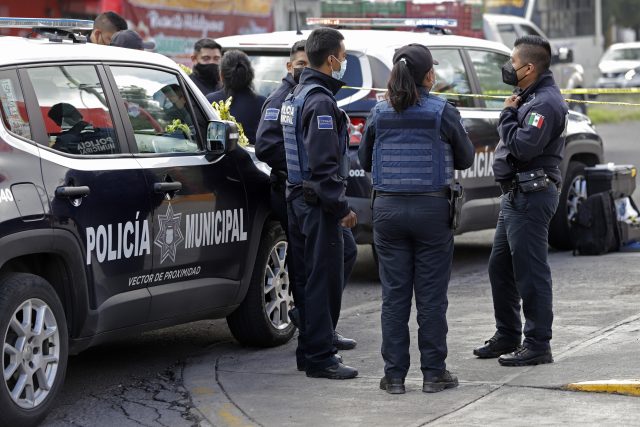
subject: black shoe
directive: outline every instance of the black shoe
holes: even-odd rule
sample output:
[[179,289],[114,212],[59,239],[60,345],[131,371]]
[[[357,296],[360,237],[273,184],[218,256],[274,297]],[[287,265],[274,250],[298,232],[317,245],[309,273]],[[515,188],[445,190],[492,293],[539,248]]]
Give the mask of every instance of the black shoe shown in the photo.
[[533,350],[527,347],[521,347],[521,348],[511,353],[500,356],[498,360],[501,366],[524,366],[544,364],[553,363],[553,357],[550,349],[546,350]]
[[405,390],[404,379],[402,378],[390,378],[385,376],[380,379],[380,389],[385,391],[390,394],[404,394]]
[[356,340],[346,338],[339,333],[334,331],[333,344],[338,350],[350,350],[355,348],[357,344]]
[[504,354],[510,353],[515,351],[519,348],[520,344],[512,341],[509,341],[503,338],[499,338],[495,335],[487,341],[486,340],[484,345],[473,350],[473,354],[479,358],[496,358]]
[[316,378],[339,379],[337,380],[347,379],[351,379],[357,377],[358,371],[354,368],[347,366],[342,363],[338,363],[323,369],[311,371],[307,370],[306,377]]
[[445,389],[453,388],[457,387],[459,383],[457,377],[453,375],[447,370],[439,374],[433,375],[429,374],[425,374],[423,382],[423,386],[422,391],[426,393],[434,393],[442,391]]
[[299,329],[300,328],[300,324],[299,311],[294,306],[294,308],[288,311],[288,316],[291,322],[295,327]]
[[[305,371],[306,369],[306,361],[305,359],[299,360],[301,359],[296,359],[297,369],[299,371]],[[342,357],[338,354],[334,354],[333,358],[339,363],[343,363],[343,361]]]

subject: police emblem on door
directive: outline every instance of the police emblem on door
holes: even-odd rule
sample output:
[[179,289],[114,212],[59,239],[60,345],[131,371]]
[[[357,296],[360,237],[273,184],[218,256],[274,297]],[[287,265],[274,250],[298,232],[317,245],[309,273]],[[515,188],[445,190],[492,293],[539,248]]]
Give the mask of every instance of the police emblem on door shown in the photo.
[[169,203],[165,215],[158,215],[158,218],[160,229],[153,243],[161,249],[160,262],[161,264],[168,258],[170,258],[172,262],[175,262],[177,247],[184,239],[182,232],[180,228],[182,214],[180,213],[174,214],[171,204]]

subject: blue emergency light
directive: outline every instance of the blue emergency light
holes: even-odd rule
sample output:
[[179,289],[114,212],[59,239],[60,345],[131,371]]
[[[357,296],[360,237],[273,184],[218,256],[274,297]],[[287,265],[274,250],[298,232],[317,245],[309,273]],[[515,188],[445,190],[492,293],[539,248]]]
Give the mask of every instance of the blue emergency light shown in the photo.
[[344,28],[359,28],[363,27],[370,28],[384,28],[407,27],[421,28],[430,27],[457,27],[458,23],[457,19],[443,18],[350,18],[310,17],[306,19],[307,25],[317,25],[333,27],[337,26]]
[[88,20],[68,19],[33,18],[22,18],[0,17],[0,28],[26,28],[33,29],[42,28],[54,30],[73,31],[91,31],[93,28],[93,21]]

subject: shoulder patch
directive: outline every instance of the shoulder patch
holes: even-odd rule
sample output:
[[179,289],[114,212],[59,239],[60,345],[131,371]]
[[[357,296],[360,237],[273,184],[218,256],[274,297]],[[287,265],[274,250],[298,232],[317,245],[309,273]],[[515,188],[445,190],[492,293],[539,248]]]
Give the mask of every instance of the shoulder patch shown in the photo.
[[532,111],[527,121],[527,125],[533,126],[539,129],[543,127],[545,117]]
[[333,125],[333,120],[332,116],[326,115],[322,115],[317,117],[318,127],[318,129],[330,130],[334,128]]
[[269,121],[277,121],[278,119],[279,114],[279,110],[275,108],[267,108],[265,112],[264,119],[264,120]]

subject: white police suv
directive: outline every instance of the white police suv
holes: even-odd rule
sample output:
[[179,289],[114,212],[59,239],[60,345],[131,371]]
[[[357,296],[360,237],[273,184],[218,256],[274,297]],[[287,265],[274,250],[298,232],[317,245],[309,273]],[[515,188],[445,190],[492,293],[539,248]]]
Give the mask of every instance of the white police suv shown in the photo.
[[[366,119],[371,109],[383,96],[389,78],[394,50],[409,43],[422,43],[430,48],[434,57],[439,63],[435,68],[437,79],[436,89],[459,108],[466,128],[475,147],[475,160],[471,168],[456,174],[466,190],[459,233],[496,227],[500,192],[494,181],[492,166],[495,147],[499,140],[497,125],[504,99],[478,97],[469,95],[492,95],[497,92],[510,93],[513,88],[504,84],[501,77],[501,66],[510,58],[510,50],[502,44],[479,39],[425,32],[341,29],[347,50],[348,66],[344,79],[349,87],[337,93],[338,105],[347,112],[351,120],[351,169],[347,191],[351,204],[358,216],[358,225],[354,231],[357,243],[372,244],[372,217],[370,205],[371,181],[359,164],[357,149]],[[587,196],[583,168],[603,162],[602,141],[586,116],[571,112],[568,123],[566,155],[561,167],[564,178],[560,204],[551,225],[550,243],[557,248],[570,249],[569,220],[575,214],[579,201]],[[309,30],[300,35],[292,31],[225,37],[216,40],[226,49],[241,49],[249,55],[255,68],[257,90],[265,96],[275,89],[286,72],[285,66],[292,44],[309,36]],[[343,21],[365,27],[376,25],[375,18],[368,22],[364,19],[316,18],[312,23],[342,27]]]
[[3,18],[0,26],[36,27],[39,38],[0,37],[0,277],[0,345],[2,349],[0,388],[0,426],[27,426],[40,422],[63,384],[68,355],[124,334],[202,319],[226,317],[233,335],[244,345],[271,346],[287,342],[295,331],[286,314],[292,303],[285,261],[286,245],[284,233],[269,211],[269,176],[257,169],[248,152],[236,146],[237,131],[232,123],[220,121],[208,102],[174,62],[159,54],[88,44],[80,33],[93,27],[90,21],[50,20],[23,20]]

